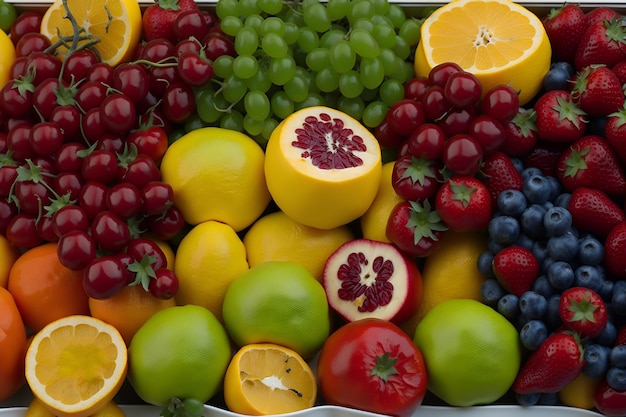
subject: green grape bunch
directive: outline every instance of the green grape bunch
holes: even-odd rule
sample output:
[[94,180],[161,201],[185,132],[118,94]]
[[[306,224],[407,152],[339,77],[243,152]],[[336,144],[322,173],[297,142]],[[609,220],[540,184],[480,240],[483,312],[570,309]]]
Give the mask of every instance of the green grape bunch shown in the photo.
[[414,76],[413,54],[419,40],[422,20],[407,16],[402,8],[385,0],[328,0],[324,3],[316,0],[218,0],[215,10],[223,32],[234,39],[235,56],[223,55],[214,61],[214,81],[197,91],[197,115],[203,124],[223,127],[245,132],[264,144],[280,121],[301,108],[319,105],[333,107],[350,115],[372,130],[383,121],[390,106],[404,97],[404,83]]

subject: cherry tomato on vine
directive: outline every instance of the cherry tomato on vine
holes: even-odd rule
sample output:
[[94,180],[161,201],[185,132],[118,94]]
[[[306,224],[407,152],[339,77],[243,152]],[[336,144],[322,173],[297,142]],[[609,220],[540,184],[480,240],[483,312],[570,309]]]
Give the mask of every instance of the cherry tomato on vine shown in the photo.
[[126,139],[128,144],[135,145],[139,154],[145,154],[151,157],[157,163],[161,160],[168,146],[168,135],[164,128],[159,126],[151,126],[131,132]]

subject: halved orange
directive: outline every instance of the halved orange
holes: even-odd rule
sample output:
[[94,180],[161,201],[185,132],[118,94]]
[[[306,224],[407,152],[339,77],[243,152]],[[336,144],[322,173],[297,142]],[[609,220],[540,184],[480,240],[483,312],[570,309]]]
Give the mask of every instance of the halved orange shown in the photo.
[[34,336],[26,354],[26,378],[33,395],[41,401],[55,416],[72,417],[85,417],[93,415],[108,404],[118,392],[125,379],[127,370],[127,348],[121,334],[112,326],[98,319],[84,315],[74,315],[59,319],[47,325]]
[[229,410],[237,413],[251,415],[263,415],[287,413],[307,409],[315,404],[317,393],[317,383],[313,371],[307,362],[296,352],[280,345],[267,343],[245,345],[235,353],[227,369],[224,382],[224,399]]
[[415,70],[417,76],[427,76],[431,69],[440,63],[455,62],[465,70],[477,76],[482,84],[483,92],[499,84],[510,85],[521,93],[519,99],[521,105],[525,104],[533,98],[540,90],[543,78],[550,68],[551,49],[548,37],[539,18],[528,9],[509,0],[453,0],[435,11],[425,19],[421,28],[421,37],[415,55]]
[[[119,63],[130,59],[136,46],[140,40],[142,28],[142,18],[139,3],[135,0],[67,0],[67,6],[78,27],[85,31],[80,34],[98,41],[94,45],[95,50],[99,53],[101,60],[114,66]],[[42,19],[40,32],[49,38],[53,44],[61,38],[73,36],[75,30],[69,18],[62,0],[55,0],[46,11]],[[63,52],[66,48],[62,46],[56,50]],[[81,44],[91,40],[81,40]]]

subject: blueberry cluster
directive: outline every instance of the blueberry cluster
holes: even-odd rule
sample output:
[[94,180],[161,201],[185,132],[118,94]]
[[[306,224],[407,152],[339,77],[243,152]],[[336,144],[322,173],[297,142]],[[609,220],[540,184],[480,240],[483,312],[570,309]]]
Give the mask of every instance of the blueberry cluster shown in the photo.
[[[602,240],[592,234],[579,232],[573,224],[571,213],[567,210],[570,194],[564,191],[556,177],[544,175],[538,168],[526,167],[515,161],[524,181],[522,190],[506,190],[500,193],[497,202],[497,208],[488,227],[489,247],[478,259],[477,265],[480,272],[488,276],[481,289],[483,301],[498,311],[516,326],[519,330],[521,344],[529,351],[535,350],[550,334],[562,325],[558,307],[561,293],[571,287],[584,287],[592,289],[602,297],[609,312],[609,320],[600,335],[592,339],[582,340],[586,362],[582,373],[589,377],[597,377],[605,375],[610,386],[617,390],[626,390],[626,345],[615,345],[618,330],[626,321],[626,280],[616,280],[606,272],[603,266],[604,250]],[[508,245],[517,245],[530,249],[539,262],[540,272],[531,289],[520,296],[507,292],[495,277],[492,268],[492,260],[497,252]],[[521,403],[531,399],[518,398]]]

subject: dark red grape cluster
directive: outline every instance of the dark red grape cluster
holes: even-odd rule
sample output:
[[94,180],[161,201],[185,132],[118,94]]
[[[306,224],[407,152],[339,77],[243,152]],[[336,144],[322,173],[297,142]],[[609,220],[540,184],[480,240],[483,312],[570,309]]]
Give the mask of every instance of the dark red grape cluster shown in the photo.
[[161,179],[159,164],[168,146],[168,136],[195,111],[194,86],[211,80],[212,70],[209,60],[225,53],[234,53],[232,42],[220,32],[216,16],[198,11],[200,19],[180,18],[176,25],[177,43],[161,39],[138,44],[132,61],[113,66],[101,61],[93,50],[78,47],[61,57],[47,38],[38,32],[42,17],[34,12],[23,13],[14,23],[11,32],[17,55],[10,73],[10,79],[0,91],[0,231],[13,245],[25,250],[46,242],[57,242],[60,263],[73,270],[83,270],[85,291],[92,298],[108,298],[127,285],[141,285],[156,297],[171,298],[178,290],[178,280],[167,264],[164,252],[155,241],[146,238],[146,231],[158,240],[170,240],[183,229],[185,223],[180,210],[174,205],[172,187]]

